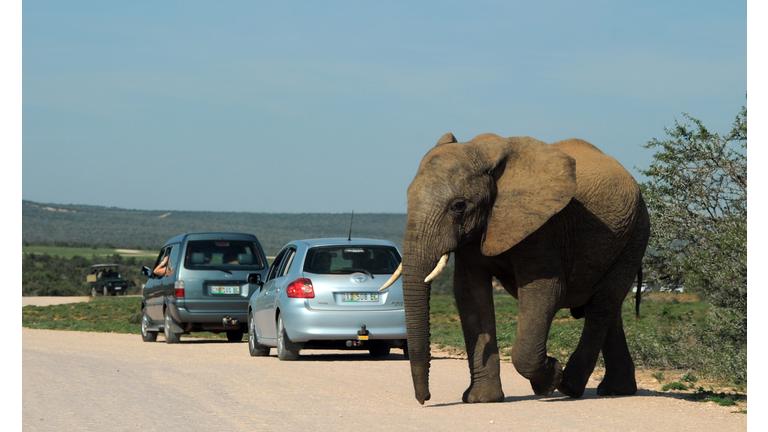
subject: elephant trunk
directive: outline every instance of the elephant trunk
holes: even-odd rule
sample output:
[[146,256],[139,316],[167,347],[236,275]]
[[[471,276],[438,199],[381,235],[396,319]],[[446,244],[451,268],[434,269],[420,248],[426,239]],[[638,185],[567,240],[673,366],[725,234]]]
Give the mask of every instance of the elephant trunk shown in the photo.
[[435,267],[440,255],[426,253],[424,245],[408,240],[409,236],[407,232],[404,244],[404,252],[402,274],[402,279],[408,339],[408,346],[412,376],[416,398],[421,404],[430,399],[429,384],[429,372],[431,355],[430,344],[430,299],[431,283],[425,282],[425,278]]

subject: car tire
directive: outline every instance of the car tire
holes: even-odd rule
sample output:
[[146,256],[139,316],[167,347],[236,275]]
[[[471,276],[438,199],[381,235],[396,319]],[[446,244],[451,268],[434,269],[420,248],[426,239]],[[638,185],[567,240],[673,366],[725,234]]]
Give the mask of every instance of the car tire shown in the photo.
[[238,342],[242,341],[244,334],[245,333],[241,330],[236,330],[238,331],[228,331],[226,332],[227,340],[231,342]]
[[149,331],[148,328],[150,319],[146,313],[145,308],[142,308],[142,313],[141,332],[142,338],[144,342],[155,342],[157,338],[158,332],[156,331]]
[[91,296],[95,298],[97,295],[97,291],[95,287],[92,287],[91,290]]
[[174,333],[171,331],[172,319],[169,309],[166,307],[164,314],[164,331],[165,339],[166,343],[171,344],[180,342],[180,334]]
[[267,346],[262,345],[258,343],[256,332],[255,323],[252,312],[250,312],[248,316],[248,335],[249,351],[251,356],[269,356],[271,348]]
[[295,360],[299,358],[299,350],[292,341],[291,342],[286,332],[284,322],[281,315],[278,315],[277,326],[277,348],[278,358],[281,360]]
[[390,353],[390,348],[389,346],[377,345],[373,345],[369,350],[370,355],[375,357],[379,357],[388,356]]

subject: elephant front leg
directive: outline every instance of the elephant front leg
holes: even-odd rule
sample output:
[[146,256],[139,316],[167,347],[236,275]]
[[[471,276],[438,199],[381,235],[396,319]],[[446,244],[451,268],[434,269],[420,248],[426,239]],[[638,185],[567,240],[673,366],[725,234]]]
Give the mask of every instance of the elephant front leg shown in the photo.
[[533,281],[523,286],[518,290],[519,308],[519,315],[517,335],[512,351],[512,362],[518,372],[530,381],[533,390],[536,395],[545,396],[551,395],[560,384],[562,377],[562,366],[557,359],[547,356],[547,341],[552,319],[562,303],[563,284],[561,278],[555,277]]
[[471,376],[471,381],[470,385],[463,395],[462,400],[467,403],[499,402],[504,400],[500,377],[500,361],[496,336],[496,328],[492,289],[491,276],[473,267],[473,271],[468,270],[467,266],[463,264],[461,259],[457,257],[456,268],[454,276],[454,293],[463,331]]

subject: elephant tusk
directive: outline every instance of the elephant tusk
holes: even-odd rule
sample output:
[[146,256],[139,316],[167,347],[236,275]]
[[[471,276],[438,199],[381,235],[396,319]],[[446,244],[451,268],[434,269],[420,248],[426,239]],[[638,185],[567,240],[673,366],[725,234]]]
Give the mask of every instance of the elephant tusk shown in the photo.
[[425,278],[424,282],[429,283],[432,281],[443,271],[447,264],[450,254],[446,252],[441,258],[432,272]]
[[402,261],[396,270],[390,278],[378,291],[382,291],[386,289],[396,282],[400,277],[402,272]]

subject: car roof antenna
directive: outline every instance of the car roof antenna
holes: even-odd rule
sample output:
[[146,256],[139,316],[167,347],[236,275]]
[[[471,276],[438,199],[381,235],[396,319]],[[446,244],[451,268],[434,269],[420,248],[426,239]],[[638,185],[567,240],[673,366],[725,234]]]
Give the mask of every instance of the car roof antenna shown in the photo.
[[354,211],[352,211],[352,213],[350,223],[349,233],[348,237],[348,241],[351,241],[352,223],[354,215]]

